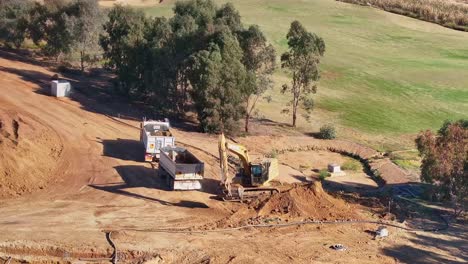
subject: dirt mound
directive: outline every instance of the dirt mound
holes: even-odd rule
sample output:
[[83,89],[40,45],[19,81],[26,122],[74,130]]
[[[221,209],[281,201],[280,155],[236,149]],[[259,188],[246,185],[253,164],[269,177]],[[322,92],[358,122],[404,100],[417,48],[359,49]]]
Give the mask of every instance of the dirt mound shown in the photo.
[[249,204],[231,204],[232,214],[216,222],[201,226],[201,229],[205,229],[228,228],[248,225],[271,224],[278,224],[292,221],[311,220],[352,220],[363,219],[355,205],[351,205],[340,199],[332,197],[324,191],[320,182],[313,182],[315,183],[305,185],[297,184],[287,191],[275,194],[273,196],[261,198],[253,201]]
[[358,217],[354,209],[344,201],[331,196],[324,191],[320,182],[315,182],[309,185],[299,185],[285,192],[275,194],[258,207],[258,216],[267,216],[272,215],[294,217],[305,217],[320,220],[349,219],[357,219]]
[[10,110],[0,109],[0,198],[15,196],[31,192],[35,190],[44,188],[50,180],[51,171],[55,168],[56,160],[60,155],[62,147],[58,136],[49,128],[41,124],[30,117]]

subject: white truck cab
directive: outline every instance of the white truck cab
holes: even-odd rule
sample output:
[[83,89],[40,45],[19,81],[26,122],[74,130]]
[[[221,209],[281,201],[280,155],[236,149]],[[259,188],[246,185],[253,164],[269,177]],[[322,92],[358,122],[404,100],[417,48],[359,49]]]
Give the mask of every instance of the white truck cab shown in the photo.
[[175,145],[175,139],[172,134],[170,130],[170,124],[167,119],[163,121],[151,120],[146,121],[145,119],[141,124],[140,139],[144,147],[145,151],[145,161],[152,161],[155,159],[159,159],[160,155],[160,150],[161,148],[170,146],[171,147]]

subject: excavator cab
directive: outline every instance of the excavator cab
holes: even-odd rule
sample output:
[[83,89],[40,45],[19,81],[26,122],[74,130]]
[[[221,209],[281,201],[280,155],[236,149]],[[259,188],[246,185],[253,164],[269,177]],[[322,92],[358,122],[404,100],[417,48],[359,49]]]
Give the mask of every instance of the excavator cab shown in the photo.
[[235,176],[241,179],[239,180],[236,181],[242,183],[242,185],[256,187],[261,186],[268,182],[277,176],[277,163],[276,159],[267,159],[262,161],[262,163],[249,163],[250,171],[246,173],[244,168],[240,168],[238,174]]
[[262,165],[263,164],[250,164],[249,168],[250,170],[246,172],[244,168],[239,168],[236,176],[237,180],[234,181],[241,183],[244,186],[261,186],[265,181],[264,169]]
[[253,186],[260,186],[262,185],[266,182],[267,178],[265,174],[264,166],[261,164],[251,164],[250,185]]

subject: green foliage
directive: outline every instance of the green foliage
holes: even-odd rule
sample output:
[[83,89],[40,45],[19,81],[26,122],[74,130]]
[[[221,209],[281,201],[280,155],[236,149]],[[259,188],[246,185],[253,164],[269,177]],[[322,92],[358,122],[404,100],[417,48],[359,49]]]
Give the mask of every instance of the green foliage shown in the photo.
[[335,139],[336,137],[336,131],[334,127],[335,126],[329,125],[325,125],[321,127],[319,133],[319,137],[323,139]]
[[79,10],[74,6],[65,1],[49,1],[42,4],[36,3],[29,13],[28,30],[32,40],[37,45],[44,43],[41,47],[45,54],[45,55],[59,58],[59,56],[70,52],[75,39],[71,26],[72,22],[79,14]]
[[273,84],[271,77],[276,66],[276,52],[272,45],[268,43],[266,38],[257,25],[252,25],[248,29],[238,33],[240,44],[244,53],[242,61],[248,71],[255,74],[255,82],[252,83],[251,90],[247,91],[245,110],[245,131],[248,132],[250,115],[255,111],[258,100],[268,89],[272,88]]
[[236,39],[228,29],[218,33],[210,44],[208,50],[202,50],[193,55],[192,67],[192,71],[189,77],[190,82],[193,86],[192,97],[195,103],[201,127],[203,131],[211,133],[217,133],[224,130],[229,131],[235,131],[237,128],[237,122],[243,114],[244,108],[242,104],[244,93],[243,88],[251,86],[251,77],[247,72],[244,66],[241,62],[242,55],[242,51]]
[[73,41],[71,45],[71,49],[73,53],[77,53],[79,58],[81,71],[84,71],[87,65],[91,65],[99,60],[101,51],[99,44],[99,35],[103,29],[102,25],[103,25],[105,19],[104,14],[96,0],[76,0],[68,7],[75,14],[69,18],[67,22],[67,26],[70,30]]
[[468,156],[468,129],[464,120],[452,123],[445,122],[437,135],[428,130],[420,133],[416,140],[416,144],[422,159],[421,170],[421,181],[437,185],[439,190],[445,190],[443,196],[451,199],[455,206],[455,210],[463,211],[468,201],[468,176],[467,172]]
[[320,170],[319,173],[319,179],[322,181],[326,179],[326,178],[331,176],[331,174],[327,171],[329,170],[324,169],[322,170]]
[[26,38],[31,39],[46,55],[58,58],[62,55],[67,55],[71,58],[76,55],[79,58],[81,68],[83,71],[87,63],[94,63],[97,59],[99,52],[98,37],[103,20],[102,12],[98,4],[97,0],[80,0],[66,1],[62,0],[52,1],[47,1],[43,4],[33,1],[8,0],[0,2],[0,34],[0,38],[4,40],[7,45],[13,44],[18,48]]
[[401,167],[408,170],[416,170],[418,171],[421,164],[419,156],[419,152],[416,150],[407,150],[409,151],[404,151],[392,152],[389,154],[389,158],[396,164]]
[[451,127],[453,125],[458,125],[465,129],[468,129],[468,119],[461,119],[459,120],[454,122],[449,120],[445,120],[441,128],[438,130],[438,134],[442,136],[447,136],[447,134],[450,126]]
[[320,78],[318,66],[320,62],[320,57],[324,56],[325,48],[325,44],[322,38],[312,33],[306,31],[306,30],[299,21],[293,21],[287,35],[289,50],[281,55],[281,64],[282,68],[290,69],[292,77],[291,86],[284,84],[282,87],[282,93],[290,92],[293,98],[291,99],[290,103],[292,107],[292,124],[295,128],[299,103],[302,102],[308,114],[312,110],[313,102],[306,96],[312,93],[316,93],[317,89],[317,85],[316,83]]
[[275,56],[273,47],[267,43],[266,38],[255,24],[246,30],[243,26],[239,12],[229,3],[218,8],[211,0],[176,1],[173,11],[174,15],[170,20],[162,17],[150,18],[128,7],[116,6],[109,13],[109,21],[104,25],[105,32],[101,37],[101,43],[108,66],[116,72],[118,77],[118,89],[121,93],[153,105],[155,110],[181,115],[190,110],[195,110],[202,130],[206,132],[217,133],[223,130],[227,133],[237,131],[240,118],[244,116],[247,122],[258,98],[271,84],[269,77],[274,70]]
[[391,160],[400,167],[404,169],[411,170],[415,170],[419,169],[420,165],[420,162],[413,160],[395,159],[396,160]]
[[12,47],[10,46],[20,47],[26,37],[26,30],[28,25],[27,16],[33,6],[33,1],[17,0],[4,0],[0,2],[0,40],[7,46]]
[[277,158],[279,154],[277,149],[273,149],[268,153],[267,152],[266,157],[271,158]]
[[345,170],[354,171],[360,171],[358,170],[362,169],[362,164],[358,161],[354,159],[348,159],[341,165],[341,169]]
[[142,74],[144,62],[147,54],[143,47],[144,28],[147,21],[143,13],[126,6],[117,5],[108,12],[108,20],[104,25],[105,34],[100,34],[100,44],[104,52],[103,55],[106,60],[106,66],[116,71],[119,79],[116,88],[119,93],[131,97],[141,92],[143,83]]

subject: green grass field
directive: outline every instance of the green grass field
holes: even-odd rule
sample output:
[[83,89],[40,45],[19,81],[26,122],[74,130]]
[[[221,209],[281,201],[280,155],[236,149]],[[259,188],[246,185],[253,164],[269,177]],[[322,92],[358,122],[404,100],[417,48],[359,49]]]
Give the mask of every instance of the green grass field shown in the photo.
[[[399,137],[411,138],[419,131],[426,128],[437,129],[445,119],[456,119],[468,117],[468,33],[449,29],[433,24],[389,13],[376,9],[337,2],[332,0],[237,0],[233,2],[240,11],[245,24],[258,24],[277,49],[279,55],[288,48],[285,36],[291,22],[296,19],[303,23],[309,30],[318,34],[324,38],[327,48],[321,67],[322,75],[318,92],[315,96],[317,108],[313,113],[312,123],[307,123],[304,119],[299,119],[299,129],[306,131],[316,131],[321,124],[332,122],[336,124],[342,137],[353,139],[370,138],[367,143],[372,145],[381,144],[381,138],[393,138],[393,145],[400,147],[410,147],[412,140],[401,143]],[[262,102],[260,106],[261,116],[280,122],[290,122],[289,117],[280,114],[280,110],[288,100],[286,96],[280,94],[279,89],[283,82],[288,82],[287,76],[280,68],[275,75],[275,89],[269,93],[274,100],[270,103]],[[145,8],[145,12],[153,16],[171,16],[173,1],[165,1],[163,4]],[[227,1],[215,1],[220,4]],[[383,149],[392,148],[383,145]]]

